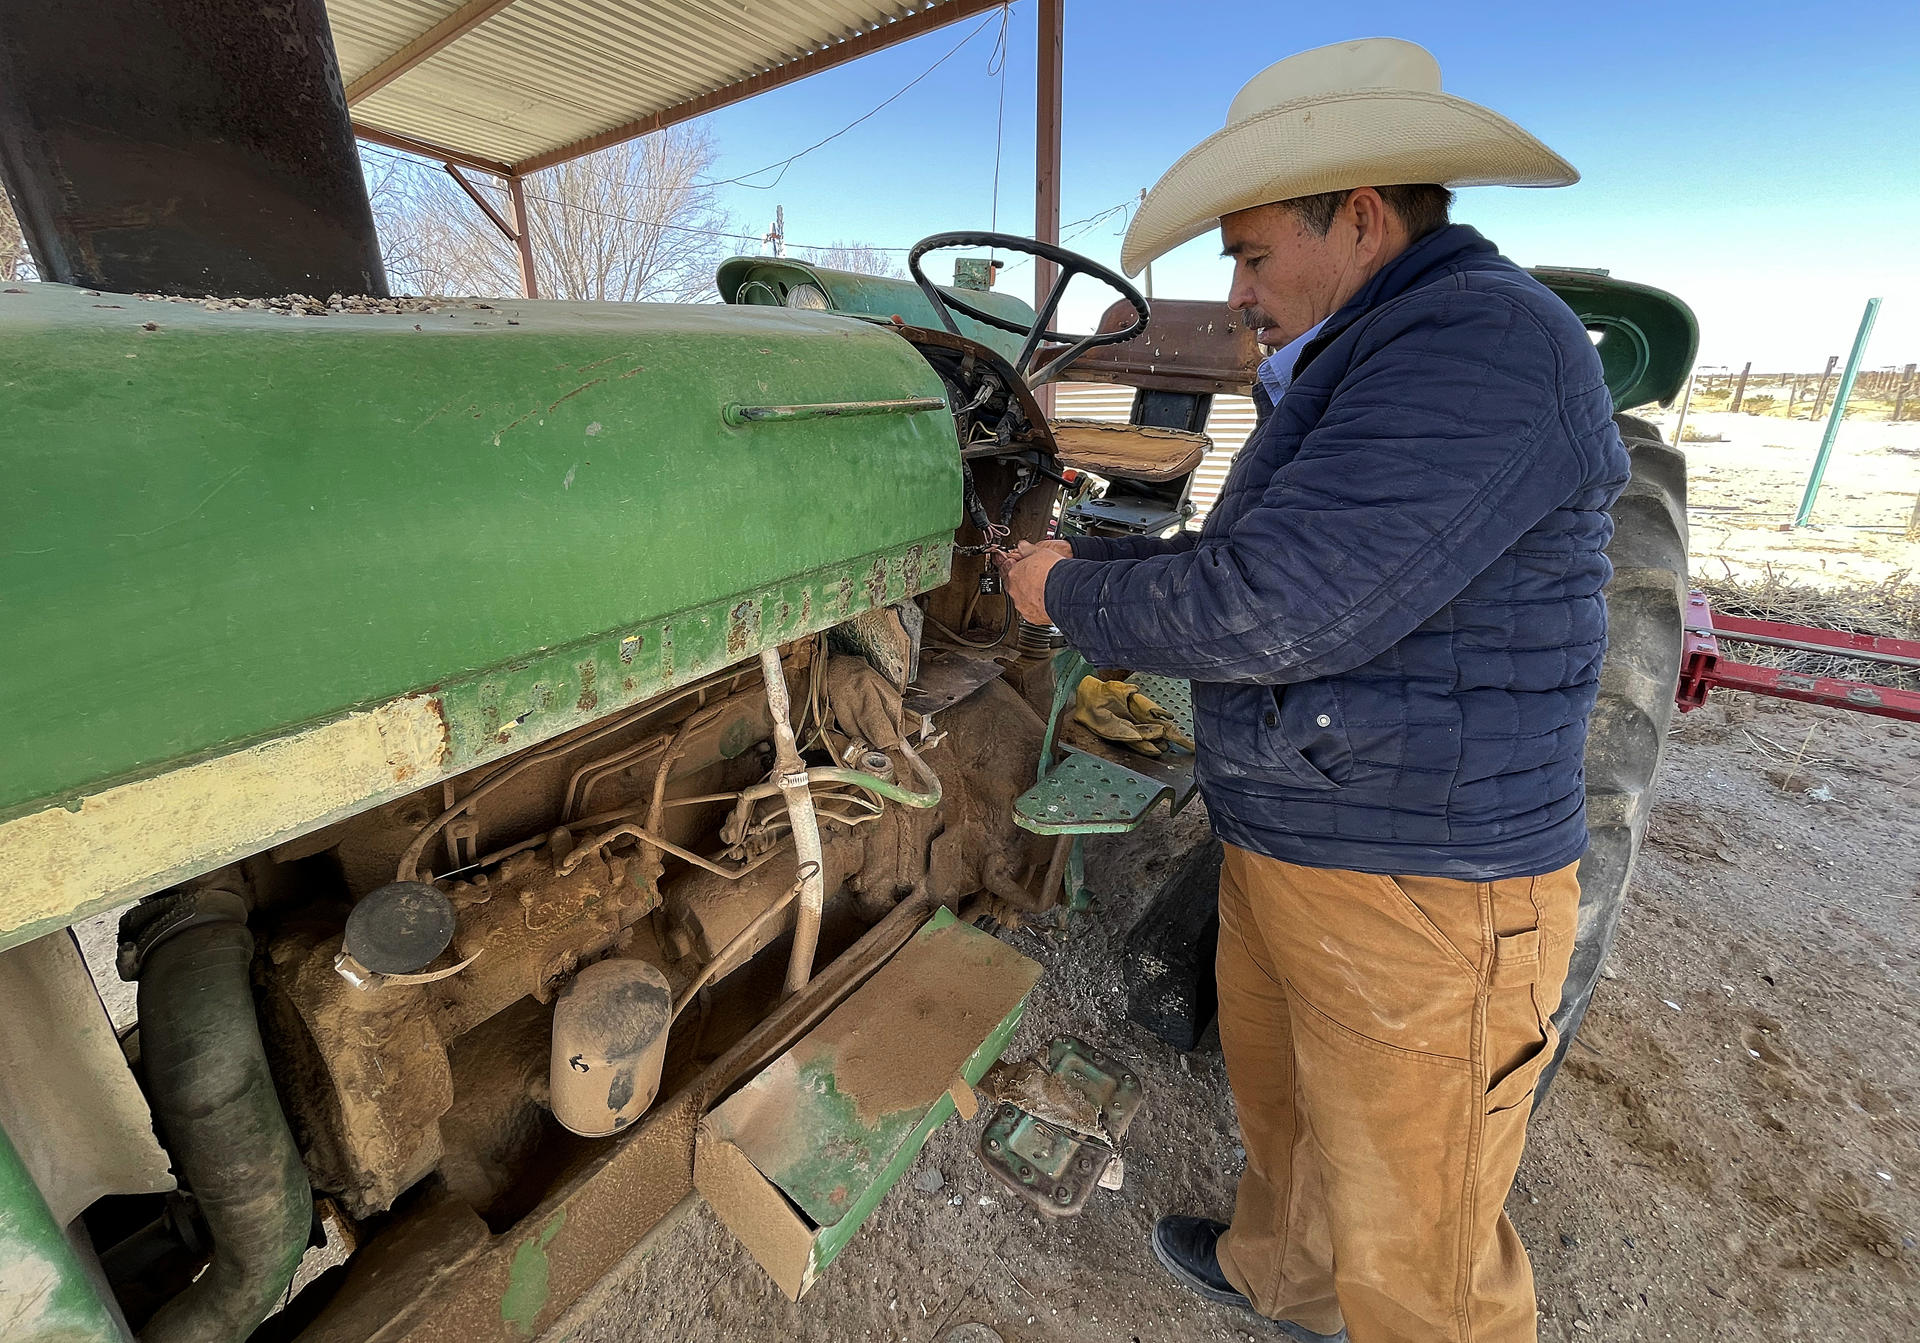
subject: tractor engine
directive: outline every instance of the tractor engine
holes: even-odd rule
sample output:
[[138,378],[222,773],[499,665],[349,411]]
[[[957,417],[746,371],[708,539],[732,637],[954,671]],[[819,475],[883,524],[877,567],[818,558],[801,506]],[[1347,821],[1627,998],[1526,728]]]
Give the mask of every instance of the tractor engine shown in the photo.
[[[771,779],[776,754],[765,686],[758,670],[734,670],[442,787],[419,791],[242,865],[266,927],[264,1037],[312,1183],[356,1219],[377,1215],[434,1171],[461,1200],[483,1213],[504,1215],[530,1164],[558,1158],[576,1138],[608,1137],[635,1121],[667,1078],[710,1056],[780,992],[755,955],[791,937],[787,908],[799,877],[791,810]],[[830,637],[802,641],[783,662],[798,741],[825,777],[812,788],[829,941],[875,921],[904,896],[922,891],[952,907],[979,892],[1014,909],[1041,907],[1052,844],[1013,826],[1011,801],[1033,776],[1042,722],[1012,687],[996,679],[936,717],[905,710],[901,687]],[[636,993],[568,1012],[588,978],[582,971],[657,986],[666,1008],[636,1008]],[[599,1077],[647,1054],[641,1076],[611,1088]]]

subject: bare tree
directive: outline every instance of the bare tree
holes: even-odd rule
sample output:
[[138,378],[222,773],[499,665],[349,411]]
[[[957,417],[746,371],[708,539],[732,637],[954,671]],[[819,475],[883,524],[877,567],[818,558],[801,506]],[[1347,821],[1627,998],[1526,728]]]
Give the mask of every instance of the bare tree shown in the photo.
[[908,271],[892,250],[857,242],[836,241],[832,246],[796,249],[811,263],[826,268],[850,271],[890,278],[907,278]]
[[[712,296],[712,271],[737,241],[711,187],[702,184],[715,155],[714,141],[704,127],[683,124],[529,176],[524,183],[535,262],[543,296],[574,299],[688,302]],[[518,251],[444,170],[368,149],[363,164],[390,277],[396,287],[412,292],[504,296],[521,292]],[[510,214],[505,185],[479,174],[466,175],[504,218]]]

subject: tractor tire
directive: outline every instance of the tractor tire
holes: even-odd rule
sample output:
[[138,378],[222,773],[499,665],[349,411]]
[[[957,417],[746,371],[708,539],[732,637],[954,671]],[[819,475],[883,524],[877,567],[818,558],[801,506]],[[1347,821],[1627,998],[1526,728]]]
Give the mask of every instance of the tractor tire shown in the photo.
[[1609,636],[1584,762],[1590,846],[1579,867],[1580,899],[1575,946],[1555,1021],[1560,1042],[1536,1088],[1535,1108],[1542,1102],[1585,1016],[1614,938],[1662,767],[1682,657],[1688,581],[1687,475],[1684,453],[1663,441],[1656,427],[1634,416],[1615,417],[1632,460],[1632,478],[1612,509],[1616,531],[1607,551],[1615,570],[1607,589]]

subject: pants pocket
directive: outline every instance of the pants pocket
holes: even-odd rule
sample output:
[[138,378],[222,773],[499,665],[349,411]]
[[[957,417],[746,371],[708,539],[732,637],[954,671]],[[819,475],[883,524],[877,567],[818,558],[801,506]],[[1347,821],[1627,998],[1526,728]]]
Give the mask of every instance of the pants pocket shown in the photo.
[[1489,1116],[1530,1103],[1540,1075],[1557,1047],[1559,1036],[1542,999],[1540,979],[1542,968],[1542,933],[1536,928],[1497,937],[1489,980],[1485,1035],[1488,1083],[1485,1110]]
[[1491,1084],[1486,1095],[1485,1112],[1490,1117],[1522,1105],[1530,1106],[1541,1074],[1558,1046],[1559,1034],[1550,1022],[1545,1022],[1538,1043],[1522,1059]]

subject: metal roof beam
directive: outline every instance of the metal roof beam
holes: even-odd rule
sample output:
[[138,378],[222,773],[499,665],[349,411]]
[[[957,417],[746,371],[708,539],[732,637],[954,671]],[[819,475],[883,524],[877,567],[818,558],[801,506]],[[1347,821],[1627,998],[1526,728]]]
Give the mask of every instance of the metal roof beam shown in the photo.
[[715,90],[522,161],[511,167],[513,175],[527,175],[705,114],[998,7],[1006,0],[948,0],[903,18]]
[[439,145],[413,137],[377,129],[356,121],[353,125],[353,133],[359,139],[425,158],[470,168],[504,178],[514,176],[514,168],[505,162]]
[[427,31],[421,34],[353,81],[344,91],[349,106],[361,101],[397,79],[512,4],[515,0],[470,0]]

